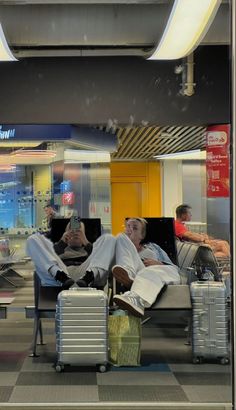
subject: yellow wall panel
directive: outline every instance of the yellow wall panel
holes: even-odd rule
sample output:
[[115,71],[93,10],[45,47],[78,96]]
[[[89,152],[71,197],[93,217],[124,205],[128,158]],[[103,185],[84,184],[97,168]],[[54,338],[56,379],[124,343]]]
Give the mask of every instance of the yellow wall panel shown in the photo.
[[121,231],[124,222],[124,218],[128,216],[144,216],[148,217],[161,216],[161,192],[160,169],[160,164],[157,162],[140,162],[136,163],[132,162],[124,162],[120,163],[111,163],[111,198],[112,220],[112,233],[116,234]]
[[40,166],[35,166],[34,171],[34,191],[36,192],[40,192],[44,195],[47,193],[45,192],[51,191],[51,167],[48,165],[44,165]]

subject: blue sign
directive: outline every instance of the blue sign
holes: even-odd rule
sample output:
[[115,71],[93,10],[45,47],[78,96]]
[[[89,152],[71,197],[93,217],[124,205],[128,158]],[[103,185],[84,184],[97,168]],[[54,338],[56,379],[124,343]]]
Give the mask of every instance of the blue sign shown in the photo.
[[63,180],[65,181],[61,182],[60,187],[60,192],[63,193],[69,192],[72,191],[72,185],[70,180]]
[[0,145],[2,141],[10,141],[8,140],[16,141],[20,140],[27,141],[35,141],[33,140],[42,141],[56,141],[67,140],[71,138],[71,125],[12,125],[6,124],[8,125],[0,125]]

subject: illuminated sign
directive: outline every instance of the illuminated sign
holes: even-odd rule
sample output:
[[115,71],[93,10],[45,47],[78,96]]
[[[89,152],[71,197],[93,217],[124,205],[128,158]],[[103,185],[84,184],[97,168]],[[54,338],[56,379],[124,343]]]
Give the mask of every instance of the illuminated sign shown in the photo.
[[71,125],[9,125],[5,125],[1,124],[0,127],[0,142],[4,140],[12,140],[16,141],[20,140],[27,141],[50,141],[63,140],[67,140],[71,138]]
[[207,129],[207,143],[206,147],[207,155],[206,160],[207,182],[207,198],[222,197],[229,197],[230,189],[229,183],[230,169],[229,146],[229,140],[230,128],[228,124],[222,124],[224,125],[209,126]]
[[15,134],[15,128],[9,129],[4,131],[3,129],[2,131],[2,125],[0,125],[0,140],[7,140],[11,138],[14,138]]

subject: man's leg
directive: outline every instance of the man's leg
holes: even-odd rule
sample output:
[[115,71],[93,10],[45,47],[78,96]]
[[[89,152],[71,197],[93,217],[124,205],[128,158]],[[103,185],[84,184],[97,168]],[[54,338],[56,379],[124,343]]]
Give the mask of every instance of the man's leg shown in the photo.
[[84,276],[77,282],[80,286],[84,284],[80,280],[85,282],[85,286],[97,286],[101,287],[105,286],[112,263],[114,259],[115,247],[116,243],[116,239],[113,235],[109,234],[104,234],[95,241],[91,255],[88,258],[79,268],[79,273],[84,272]]
[[118,295],[114,296],[113,301],[119,306],[136,316],[144,316],[144,309],[151,306],[155,301],[158,295],[165,284],[176,284],[180,283],[180,279],[177,268],[173,266],[169,265],[151,265],[153,266],[146,267],[139,271],[133,283],[130,291],[126,292],[122,295]]
[[141,260],[137,250],[133,243],[130,240],[127,235],[123,234],[118,234],[116,241],[116,265],[112,269],[113,276],[115,277],[118,282],[123,284],[128,288],[130,288],[136,276],[137,272],[145,267]]
[[36,270],[40,277],[43,285],[54,286],[58,285],[63,284],[69,279],[67,268],[59,257],[55,252],[52,243],[46,238],[42,235],[37,233],[32,235],[27,239],[26,244],[26,252],[31,258],[34,263]]
[[213,240],[209,240],[209,244],[211,247],[216,257],[229,257],[230,255],[230,247],[228,242],[223,240],[215,239],[211,239]]

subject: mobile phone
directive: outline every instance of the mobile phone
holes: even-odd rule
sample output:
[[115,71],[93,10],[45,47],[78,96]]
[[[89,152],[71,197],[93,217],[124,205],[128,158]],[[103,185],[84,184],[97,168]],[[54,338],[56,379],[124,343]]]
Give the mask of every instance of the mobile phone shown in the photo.
[[72,230],[79,230],[81,226],[80,217],[78,216],[72,216],[70,220],[71,231]]

